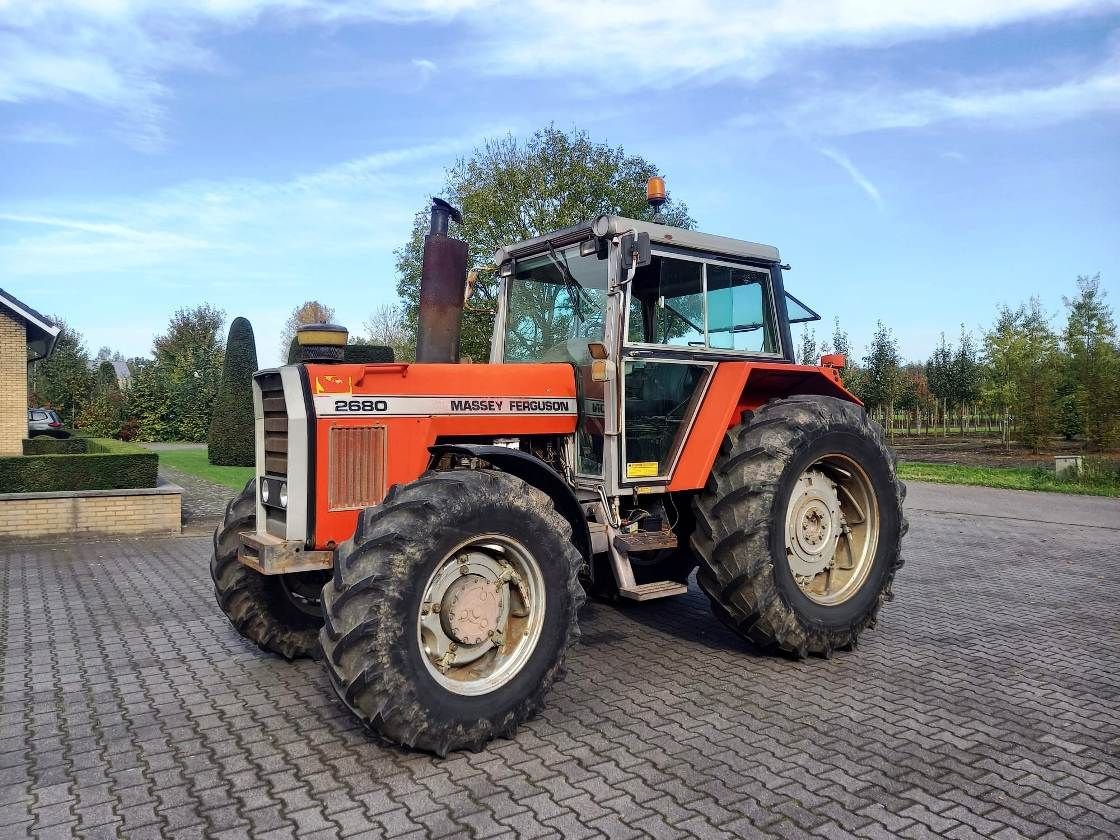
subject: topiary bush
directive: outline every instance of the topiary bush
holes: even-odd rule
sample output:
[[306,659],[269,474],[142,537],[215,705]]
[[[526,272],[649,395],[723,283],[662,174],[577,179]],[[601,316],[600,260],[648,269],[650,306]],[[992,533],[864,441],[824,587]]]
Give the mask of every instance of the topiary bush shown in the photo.
[[115,489],[156,487],[159,455],[134,445],[110,439],[78,438],[79,439],[25,442],[34,452],[53,444],[59,450],[82,444],[87,448],[85,452],[64,451],[57,454],[32,454],[0,457],[0,493]]
[[254,334],[250,322],[241,316],[232,322],[226,346],[222,377],[211,421],[208,439],[208,457],[211,464],[233,466],[253,466],[255,462],[254,423],[254,411],[252,387],[252,377],[257,368]]

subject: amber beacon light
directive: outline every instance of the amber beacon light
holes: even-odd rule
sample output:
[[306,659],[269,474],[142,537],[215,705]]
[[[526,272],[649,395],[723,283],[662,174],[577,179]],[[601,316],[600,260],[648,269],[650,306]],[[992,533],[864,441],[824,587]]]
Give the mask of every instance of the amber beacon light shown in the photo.
[[664,177],[658,176],[651,176],[647,182],[647,200],[656,213],[659,213],[661,206],[666,202],[666,190]]

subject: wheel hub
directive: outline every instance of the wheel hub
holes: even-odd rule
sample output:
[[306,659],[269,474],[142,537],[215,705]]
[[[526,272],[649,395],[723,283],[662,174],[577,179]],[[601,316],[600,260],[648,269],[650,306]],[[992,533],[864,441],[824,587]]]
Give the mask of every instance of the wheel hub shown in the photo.
[[843,525],[840,502],[836,486],[822,471],[813,469],[805,472],[799,477],[790,500],[787,517],[787,555],[791,571],[797,579],[810,579],[830,567],[834,561],[838,541],[842,533]]
[[478,537],[449,554],[435,570],[424,589],[417,624],[417,639],[428,670],[440,685],[455,693],[473,695],[489,693],[513,677],[528,659],[540,635],[544,616],[543,579],[535,559],[527,549],[505,536]]
[[447,634],[460,644],[479,644],[491,637],[497,629],[502,605],[497,589],[503,587],[477,574],[469,574],[460,577],[449,586],[442,600],[441,623]]

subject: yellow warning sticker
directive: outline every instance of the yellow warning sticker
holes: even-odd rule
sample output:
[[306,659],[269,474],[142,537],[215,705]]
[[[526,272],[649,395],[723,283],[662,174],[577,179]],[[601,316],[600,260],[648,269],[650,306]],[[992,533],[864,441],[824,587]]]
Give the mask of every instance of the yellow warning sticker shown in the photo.
[[626,470],[627,478],[641,478],[654,477],[658,476],[658,462],[636,462],[632,463],[628,463]]

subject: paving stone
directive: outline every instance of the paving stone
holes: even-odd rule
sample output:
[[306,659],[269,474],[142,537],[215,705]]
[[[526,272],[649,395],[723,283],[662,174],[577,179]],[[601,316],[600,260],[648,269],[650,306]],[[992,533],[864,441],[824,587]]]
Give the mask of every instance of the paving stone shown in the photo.
[[[1120,814],[1120,705],[1114,666],[1120,628],[1099,618],[1113,613],[1120,593],[1120,530],[1036,524],[1026,512],[1018,519],[914,511],[896,598],[856,651],[799,663],[758,653],[722,628],[697,589],[670,601],[614,607],[592,603],[582,618],[583,639],[544,711],[509,740],[443,760],[386,745],[368,736],[330,693],[317,663],[272,658],[237,636],[212,600],[208,537],[0,546],[0,836],[172,838],[519,837],[1091,837],[1114,834]],[[198,487],[197,517],[225,508],[220,489]],[[1023,506],[1046,500],[1024,494]]]

